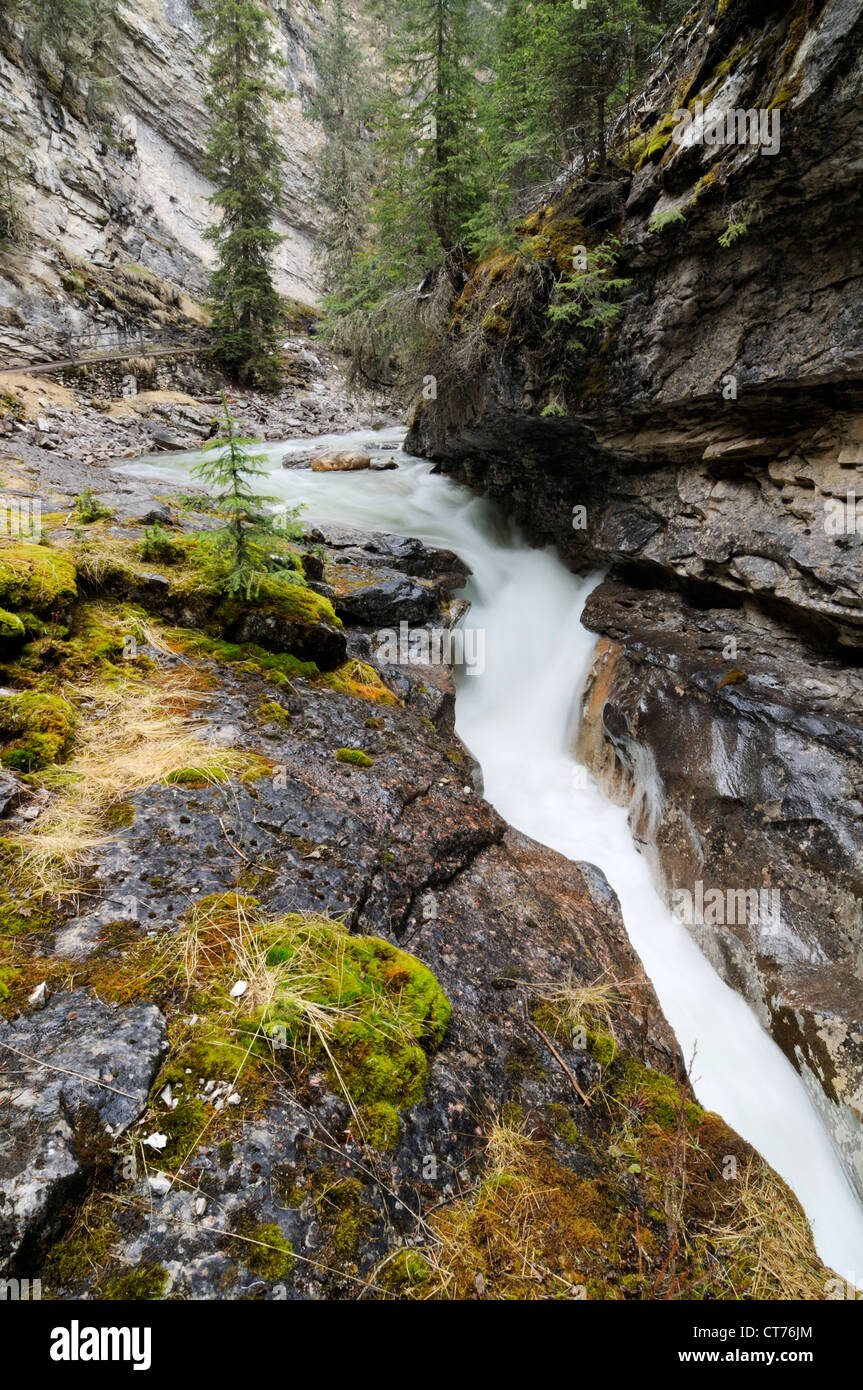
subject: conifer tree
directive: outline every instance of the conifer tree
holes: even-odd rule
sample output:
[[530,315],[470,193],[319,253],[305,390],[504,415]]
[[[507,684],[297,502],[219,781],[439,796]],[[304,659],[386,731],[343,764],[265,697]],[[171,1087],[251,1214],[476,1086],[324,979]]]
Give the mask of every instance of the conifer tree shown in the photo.
[[216,247],[217,261],[210,282],[215,361],[241,384],[266,389],[276,389],[282,380],[277,346],[283,310],[273,279],[272,255],[282,238],[273,226],[280,202],[282,155],[271,125],[271,105],[283,95],[274,78],[278,61],[272,45],[271,20],[255,0],[205,0],[201,13],[210,61],[207,101],[210,117],[205,169],[217,188],[210,201],[220,217],[205,233]]
[[252,452],[252,447],[261,441],[241,436],[224,394],[222,398],[223,413],[217,434],[204,447],[210,456],[193,468],[193,475],[213,490],[216,509],[226,520],[224,531],[214,533],[214,542],[225,562],[223,581],[225,593],[252,597],[266,573],[289,584],[299,582],[295,573],[273,554],[275,531],[285,539],[300,539],[304,529],[294,522],[299,509],[287,509],[276,515],[263,509],[277,499],[260,494],[256,480],[267,477],[266,455]]
[[317,163],[316,192],[323,210],[323,224],[318,243],[324,293],[338,295],[350,279],[352,264],[365,245],[372,166],[372,145],[368,130],[371,114],[372,76],[360,44],[351,29],[349,8],[345,0],[334,0],[325,30],[314,51],[319,88],[311,112],[322,125],[327,140]]
[[26,224],[23,211],[23,201],[20,190],[22,179],[20,167],[10,151],[5,138],[0,138],[0,249],[11,244],[22,244],[26,238]]

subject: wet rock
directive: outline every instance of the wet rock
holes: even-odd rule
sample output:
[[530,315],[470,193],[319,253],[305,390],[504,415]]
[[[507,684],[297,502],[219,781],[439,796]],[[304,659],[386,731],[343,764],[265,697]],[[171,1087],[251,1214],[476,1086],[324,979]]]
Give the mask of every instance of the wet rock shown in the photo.
[[100,1146],[107,1153],[115,1136],[123,1132],[142,1112],[153,1079],[167,1045],[164,1017],[151,1005],[114,1010],[82,991],[54,996],[39,1012],[0,1024],[0,1106],[5,1120],[0,1130],[0,1268],[8,1268],[26,1257],[37,1241],[53,1233],[65,1201],[80,1189],[97,1161]]
[[146,420],[144,423],[154,444],[159,448],[168,451],[181,451],[184,446],[182,439],[173,431],[158,422]]
[[[720,974],[745,997],[803,1077],[859,1191],[863,1192],[863,986],[858,975],[863,938],[863,879],[858,848],[863,840],[863,674],[811,649],[776,623],[731,608],[696,609],[679,596],[606,581],[589,598],[583,620],[603,635],[586,689],[579,752],[615,800],[631,807],[632,832],[650,849],[670,903],[677,889],[689,894],[694,908],[687,925]],[[722,909],[699,919],[694,907],[698,885],[721,893]]]
[[323,671],[334,670],[345,661],[346,640],[343,632],[323,622],[310,626],[305,626],[269,613],[250,608],[226,629],[228,637],[233,641],[258,644],[272,651],[288,651],[303,660],[313,662]]
[[0,816],[4,816],[16,806],[25,790],[24,786],[12,772],[4,768],[0,772]]
[[312,456],[311,463],[311,470],[317,472],[344,471],[355,471],[367,469],[371,466],[371,458],[369,454],[360,449],[328,449]]
[[416,581],[405,577],[397,577],[337,595],[335,602],[337,614],[344,621],[367,627],[397,627],[400,622],[422,623],[438,609],[439,602],[435,592]]
[[154,525],[171,526],[175,524],[175,518],[169,506],[155,498],[143,496],[126,496],[108,493],[106,505],[110,505],[115,516],[122,519],[136,522],[145,526]]

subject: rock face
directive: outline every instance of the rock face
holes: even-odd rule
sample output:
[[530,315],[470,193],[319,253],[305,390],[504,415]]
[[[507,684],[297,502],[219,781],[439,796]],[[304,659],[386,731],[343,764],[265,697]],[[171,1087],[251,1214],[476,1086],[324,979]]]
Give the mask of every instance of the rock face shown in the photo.
[[[863,983],[860,978],[863,816],[860,794],[863,712],[863,679],[859,670],[813,653],[769,619],[727,608],[696,609],[678,594],[646,592],[607,580],[588,600],[583,621],[603,635],[586,689],[578,752],[615,800],[632,807],[631,826],[653,859],[660,884],[667,885],[672,903],[718,971],[744,996],[800,1072],[858,1187],[863,1193],[863,1161],[858,1135],[863,1116]],[[714,910],[695,911],[700,883],[702,896],[719,889]],[[723,654],[734,644],[734,661]]]
[[[163,318],[166,306],[185,330],[201,320],[193,302],[201,298],[212,253],[202,234],[211,216],[207,200],[212,190],[201,169],[207,120],[204,102],[206,67],[194,6],[186,0],[138,0],[117,5],[113,86],[104,108],[90,118],[81,94],[74,91],[63,104],[22,59],[18,31],[7,37],[0,55],[0,102],[7,151],[20,162],[27,185],[28,240],[23,249],[3,252],[0,282],[0,363],[65,357],[64,339],[95,324],[104,327]],[[311,248],[318,218],[312,195],[313,161],[322,137],[304,111],[316,80],[309,52],[310,34],[321,18],[304,0],[290,9],[274,8],[275,31],[281,40],[287,98],[274,114],[286,167],[286,191],[279,231],[287,238],[276,251],[279,289],[286,295],[312,305],[317,295]]]
[[82,1188],[98,1159],[100,1142],[106,1151],[145,1108],[150,1087],[167,1048],[164,1018],[154,1006],[138,1006],[117,1011],[81,991],[54,996],[42,1010],[11,1023],[0,1022],[0,1098],[5,1118],[0,1137],[0,1270],[28,1253],[38,1240],[54,1233],[65,1202]]
[[[420,404],[407,445],[500,501],[538,544],[552,542],[578,570],[612,567],[612,577],[590,601],[584,621],[604,638],[588,686],[581,754],[633,809],[633,829],[651,850],[665,891],[772,889],[781,893],[781,927],[775,931],[745,921],[693,923],[693,932],[723,975],[743,992],[804,1077],[861,1192],[863,900],[860,809],[863,727],[858,666],[863,638],[863,267],[861,187],[848,154],[863,142],[863,5],[860,0],[759,7],[732,2],[705,6],[674,38],[668,62],[619,126],[608,169],[560,186],[524,223],[538,258],[528,287],[499,263],[478,267],[453,309],[451,342],[438,356],[438,399]],[[581,365],[561,386],[541,329],[552,286],[572,266],[572,249],[613,235],[621,242],[614,274],[631,281],[606,340],[582,339]],[[703,140],[704,124],[725,111],[770,110],[782,129],[779,149]],[[515,305],[505,334],[480,334],[472,372],[452,372],[500,299]],[[684,143],[673,140],[674,112],[688,106],[697,116]]]

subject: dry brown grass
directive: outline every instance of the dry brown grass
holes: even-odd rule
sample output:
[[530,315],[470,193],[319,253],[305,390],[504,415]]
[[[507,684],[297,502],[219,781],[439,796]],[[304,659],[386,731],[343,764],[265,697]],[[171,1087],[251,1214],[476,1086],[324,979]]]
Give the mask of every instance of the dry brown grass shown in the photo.
[[112,683],[87,683],[66,689],[78,712],[75,753],[62,770],[66,785],[30,829],[6,837],[6,845],[15,851],[21,883],[39,896],[63,899],[78,894],[83,867],[106,841],[106,812],[136,791],[160,783],[185,770],[194,769],[202,782],[220,783],[249,768],[250,756],[237,750],[219,748],[202,740],[193,716],[203,696],[188,684],[188,676],[167,672],[153,674],[149,680],[120,679]]
[[615,1008],[621,1006],[620,983],[600,978],[586,984],[579,981],[571,971],[562,981],[542,982],[530,987],[541,1002],[541,1022],[553,1037],[569,1039],[580,1029],[590,1030],[600,1029],[611,1037],[617,1046],[614,1023]]
[[816,1300],[825,1298],[825,1268],[817,1256],[808,1224],[796,1199],[787,1187],[757,1156],[753,1156],[739,1181],[740,1189],[732,1220],[727,1224],[715,1227],[712,1233],[715,1247],[731,1263],[733,1284],[738,1288],[745,1279],[747,1297],[754,1299]]

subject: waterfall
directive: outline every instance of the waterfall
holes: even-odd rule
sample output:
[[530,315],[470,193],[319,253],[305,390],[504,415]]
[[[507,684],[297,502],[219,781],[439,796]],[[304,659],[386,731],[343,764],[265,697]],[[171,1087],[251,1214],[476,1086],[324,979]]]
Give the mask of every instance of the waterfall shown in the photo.
[[[305,520],[415,536],[430,545],[455,550],[474,571],[464,594],[473,603],[465,624],[485,633],[485,669],[459,680],[456,730],[482,765],[486,797],[511,825],[569,858],[599,865],[618,896],[627,931],[679,1040],[699,1103],[721,1114],[786,1180],[805,1208],[821,1259],[851,1283],[863,1284],[863,1213],[802,1081],[743,1000],[721,980],[684,927],[664,905],[653,884],[647,859],[635,849],[625,809],[611,803],[571,755],[579,692],[591,664],[596,639],[579,623],[584,602],[599,578],[573,576],[551,550],[531,549],[495,506],[399,450],[390,454],[400,466],[394,471],[322,474],[280,467],[284,455],[309,453],[309,439],[260,446],[273,466],[266,490],[288,505],[306,504]],[[187,484],[199,455],[185,454],[129,464],[135,475]],[[314,443],[356,444],[371,448],[402,443],[402,430],[327,436]],[[648,787],[651,772],[644,768],[645,793],[655,800],[661,789]]]

